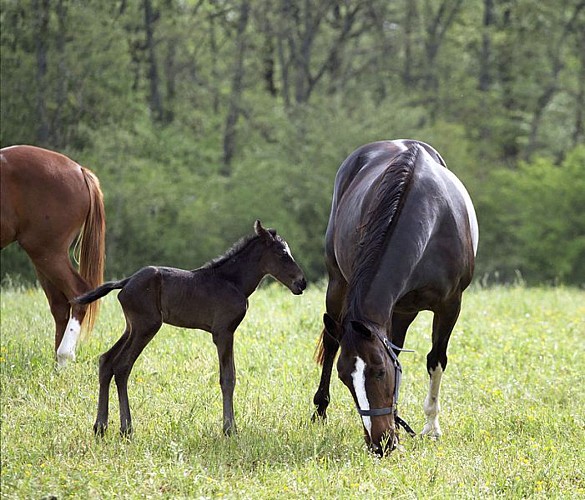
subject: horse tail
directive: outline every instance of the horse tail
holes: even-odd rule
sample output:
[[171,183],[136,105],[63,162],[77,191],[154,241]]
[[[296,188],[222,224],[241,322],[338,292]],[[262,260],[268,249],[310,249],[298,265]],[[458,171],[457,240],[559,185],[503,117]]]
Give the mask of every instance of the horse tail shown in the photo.
[[324,362],[325,353],[324,342],[324,337],[326,333],[325,329],[323,329],[317,343],[314,354],[314,358],[317,363],[322,366]]
[[131,277],[126,278],[118,281],[114,281],[105,283],[98,287],[76,298],[72,299],[72,303],[84,305],[93,303],[98,299],[103,297],[115,289],[121,289],[130,281]]
[[[82,167],[83,175],[89,191],[90,199],[90,208],[82,230],[79,263],[79,271],[81,276],[93,290],[103,282],[105,259],[105,211],[103,197],[98,177],[87,168]],[[84,330],[88,336],[92,330],[99,311],[99,303],[93,303],[88,308],[83,323]]]

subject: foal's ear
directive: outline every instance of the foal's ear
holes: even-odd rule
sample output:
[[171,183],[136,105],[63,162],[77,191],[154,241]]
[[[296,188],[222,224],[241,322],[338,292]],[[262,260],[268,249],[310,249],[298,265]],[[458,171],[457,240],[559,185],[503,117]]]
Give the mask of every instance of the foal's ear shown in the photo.
[[255,232],[258,236],[267,241],[273,241],[276,234],[276,231],[272,229],[266,229],[262,226],[261,222],[258,218],[255,222],[254,227]]
[[323,317],[323,321],[325,328],[326,332],[334,339],[339,343],[341,339],[341,329],[338,323],[328,314],[324,313]]
[[351,321],[351,325],[354,330],[366,338],[372,337],[372,333],[370,329],[363,323],[359,321]]

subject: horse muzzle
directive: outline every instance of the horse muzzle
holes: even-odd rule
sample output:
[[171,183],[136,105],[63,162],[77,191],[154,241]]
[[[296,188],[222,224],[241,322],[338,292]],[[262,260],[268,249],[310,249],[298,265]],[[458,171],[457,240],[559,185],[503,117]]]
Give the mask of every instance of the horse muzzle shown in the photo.
[[302,279],[294,281],[292,285],[291,290],[294,295],[301,295],[306,288],[307,285],[306,280],[304,277]]
[[369,439],[369,436],[366,436],[366,443],[370,451],[376,455],[382,457],[388,455],[397,448],[399,441],[397,433],[393,431],[387,431],[377,443]]

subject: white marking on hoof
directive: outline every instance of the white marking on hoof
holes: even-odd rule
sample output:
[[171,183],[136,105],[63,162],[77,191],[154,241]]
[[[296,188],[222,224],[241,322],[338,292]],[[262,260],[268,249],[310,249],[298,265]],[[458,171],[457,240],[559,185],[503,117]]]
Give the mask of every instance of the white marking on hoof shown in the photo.
[[[370,407],[365,388],[365,363],[358,355],[356,358],[355,371],[351,374],[356,396],[360,409],[369,411]],[[372,434],[371,432],[372,428],[371,417],[367,416],[361,416],[362,420],[371,440],[372,438]]]
[[439,438],[442,434],[438,418],[440,412],[439,393],[443,370],[440,363],[435,370],[431,370],[430,377],[429,391],[423,406],[427,421],[422,431],[421,435],[427,435],[433,438]]
[[79,339],[81,328],[79,321],[75,318],[70,318],[60,345],[57,351],[57,362],[60,367],[64,367],[67,363],[68,360],[75,361],[75,351],[78,339]]

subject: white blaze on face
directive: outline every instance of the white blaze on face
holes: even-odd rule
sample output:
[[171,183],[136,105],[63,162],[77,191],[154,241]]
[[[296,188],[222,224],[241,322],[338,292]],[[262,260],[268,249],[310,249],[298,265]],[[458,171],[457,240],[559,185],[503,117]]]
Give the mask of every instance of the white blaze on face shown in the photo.
[[71,317],[68,323],[62,340],[57,352],[57,358],[58,364],[62,367],[66,365],[68,359],[75,360],[75,351],[78,339],[80,335],[81,326],[77,318]]
[[429,435],[432,437],[440,437],[442,433],[440,427],[438,417],[440,410],[439,397],[439,393],[443,370],[443,369],[440,363],[436,368],[430,372],[430,379],[429,392],[424,402],[424,410],[427,421],[422,432],[423,435]]
[[[360,409],[364,410],[368,410],[371,408],[367,397],[365,385],[365,362],[358,356],[356,356],[355,370],[351,373],[355,393],[358,403]],[[362,416],[362,420],[370,438],[372,437],[371,432],[372,428],[371,417],[367,416]]]
[[291,257],[291,259],[293,258],[292,255],[290,248],[287,242],[283,240],[282,242],[285,250],[287,254]]

